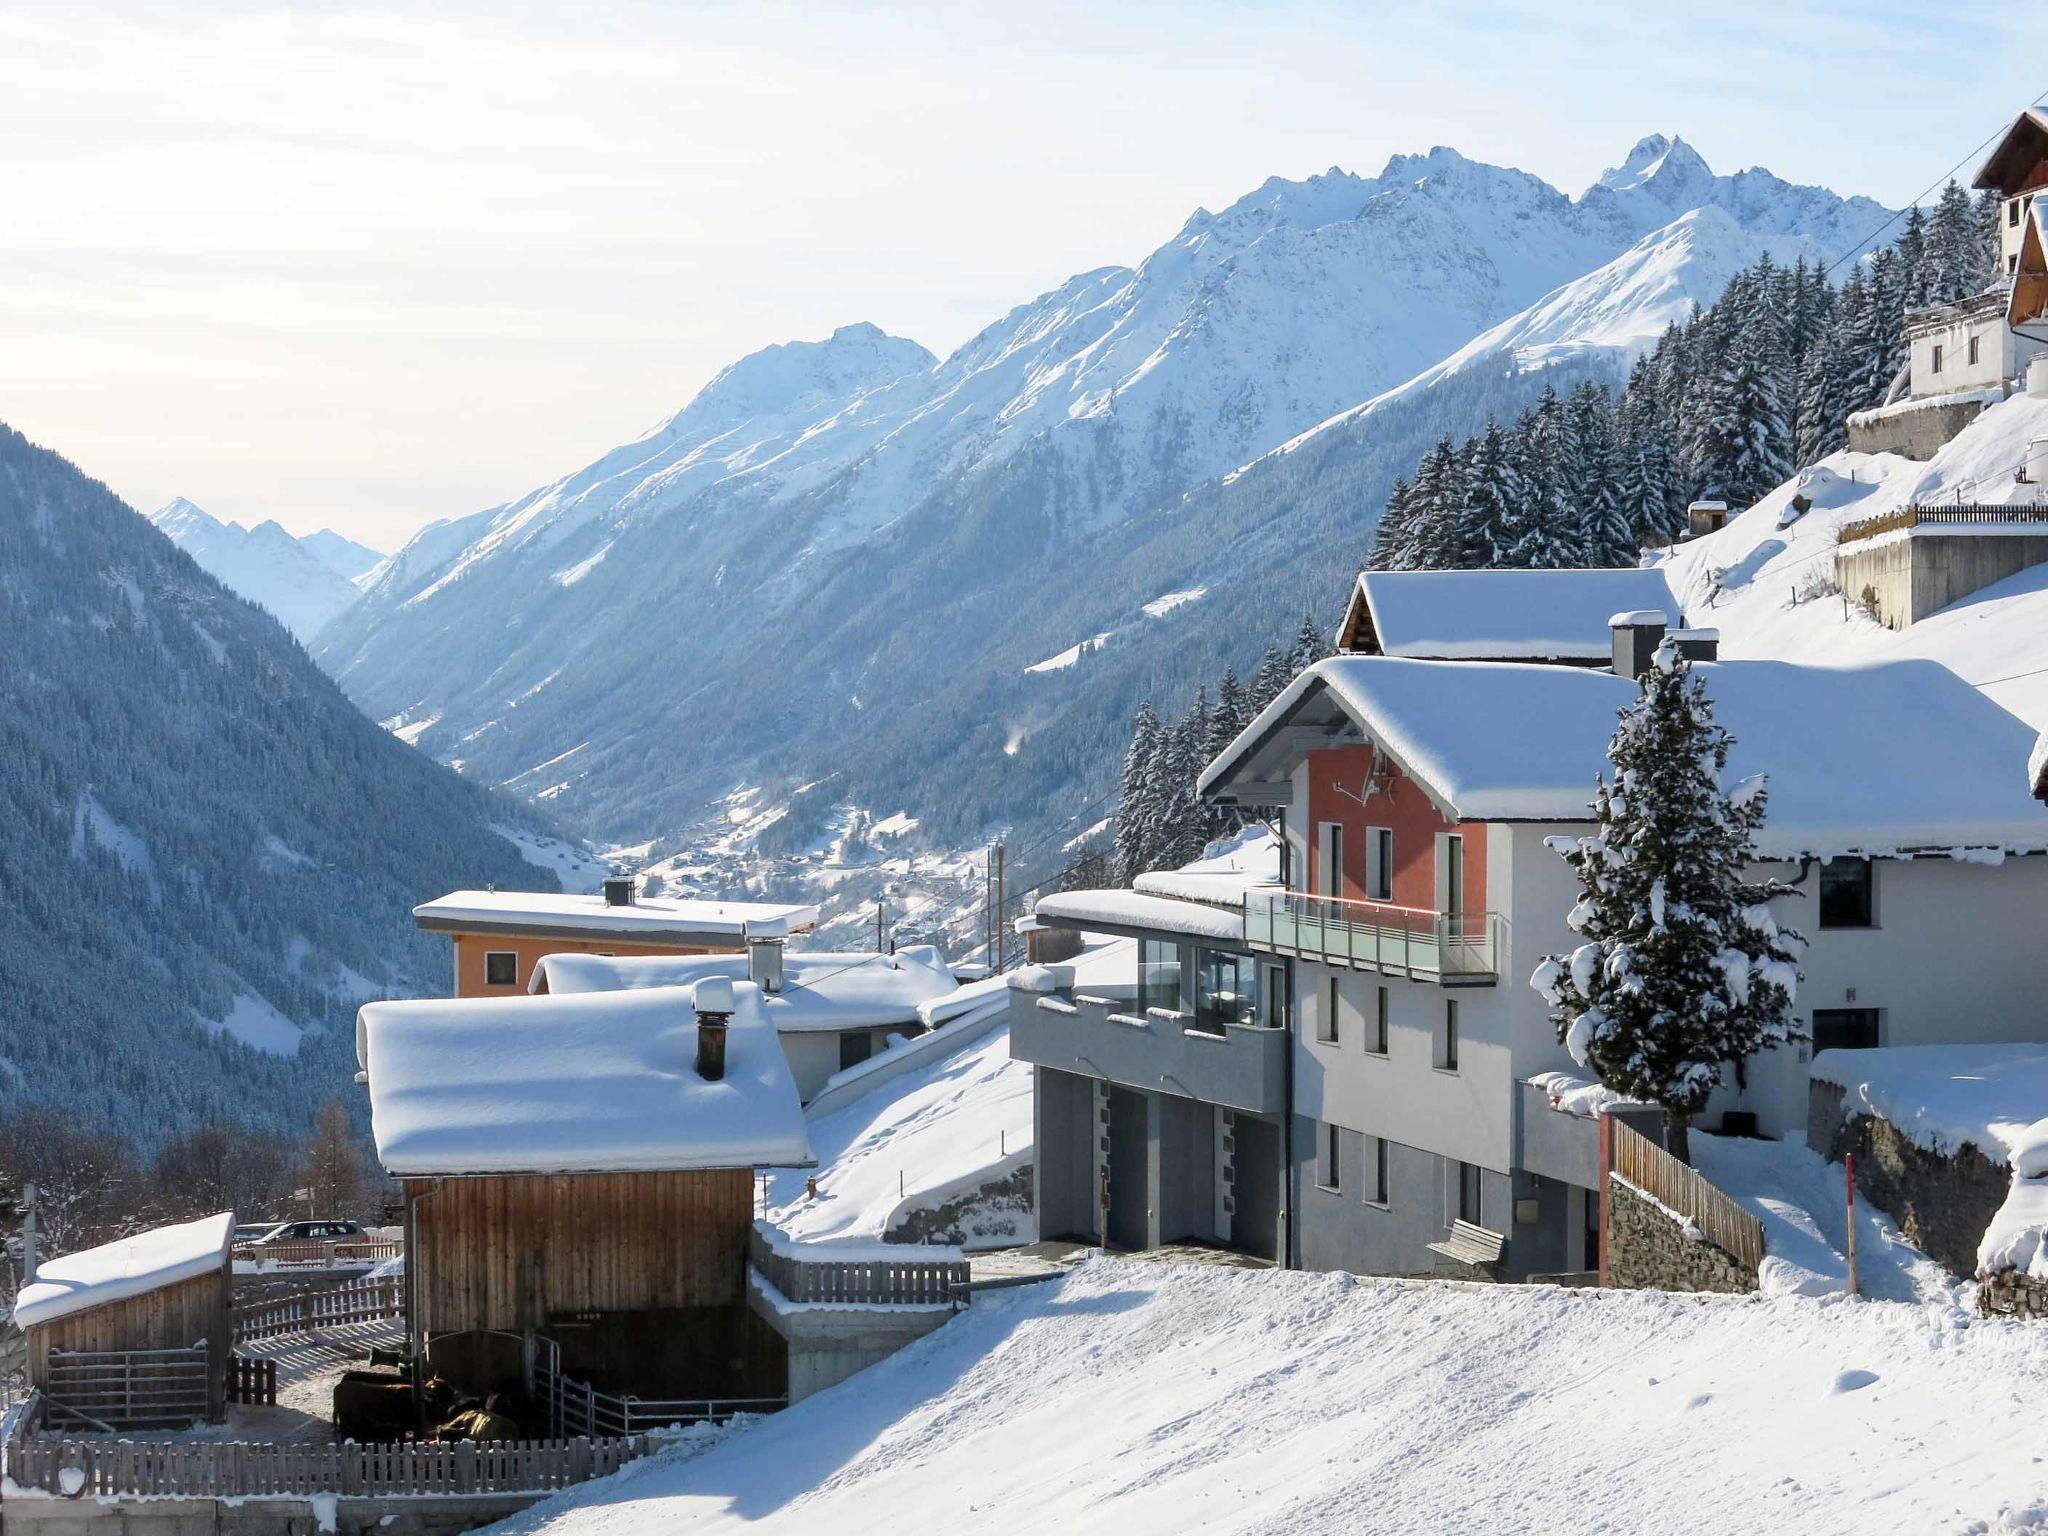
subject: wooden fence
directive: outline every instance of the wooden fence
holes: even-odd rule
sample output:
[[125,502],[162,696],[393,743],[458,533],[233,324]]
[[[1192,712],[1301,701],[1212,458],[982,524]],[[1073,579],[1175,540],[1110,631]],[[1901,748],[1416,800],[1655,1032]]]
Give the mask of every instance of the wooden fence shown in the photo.
[[329,1288],[304,1291],[286,1297],[239,1304],[234,1309],[234,1338],[237,1343],[343,1325],[404,1317],[404,1282],[396,1277],[374,1280],[364,1279]]
[[1764,1235],[1761,1221],[1691,1168],[1619,1120],[1603,1116],[1613,1137],[1611,1171],[1682,1216],[1692,1220],[1704,1236],[1752,1270],[1760,1266],[1764,1253]]
[[83,1352],[53,1350],[49,1353],[44,1399],[52,1416],[110,1428],[156,1426],[206,1420],[212,1410],[210,1395],[210,1351],[205,1344],[190,1348]]
[[226,1378],[226,1400],[231,1404],[275,1406],[277,1399],[277,1363],[274,1359],[258,1358],[234,1354],[229,1357]]
[[403,1254],[403,1243],[399,1240],[363,1237],[350,1239],[285,1241],[264,1245],[240,1245],[231,1250],[232,1263],[274,1270],[319,1270],[373,1265]]
[[965,1304],[967,1294],[963,1289],[971,1279],[969,1261],[955,1253],[943,1258],[919,1257],[916,1246],[904,1245],[904,1257],[838,1259],[827,1257],[834,1250],[821,1246],[812,1254],[791,1254],[757,1228],[750,1236],[750,1259],[756,1269],[789,1301],[910,1305],[952,1303]]
[[1909,528],[1950,524],[2028,523],[2048,521],[2048,508],[2036,506],[1966,503],[1943,506],[1912,506],[1847,524],[1839,532],[1838,543],[1846,544]]

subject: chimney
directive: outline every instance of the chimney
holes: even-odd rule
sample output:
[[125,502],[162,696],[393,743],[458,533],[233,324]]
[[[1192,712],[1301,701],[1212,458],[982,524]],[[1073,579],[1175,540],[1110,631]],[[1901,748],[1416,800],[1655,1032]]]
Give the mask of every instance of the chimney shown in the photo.
[[1691,662],[1713,662],[1718,660],[1718,629],[1673,629],[1667,636],[1676,646],[1680,655]]
[[631,875],[606,876],[601,884],[605,906],[616,907],[633,905],[636,879]]
[[1668,621],[1662,610],[1637,610],[1615,613],[1608,621],[1611,634],[1612,669],[1615,675],[1636,681],[1651,667],[1656,650],[1664,636]]
[[733,984],[728,977],[714,976],[699,980],[693,991],[693,1005],[696,1013],[697,1031],[696,1071],[707,1082],[721,1081],[725,1074],[728,1025],[734,1006]]
[[779,937],[760,936],[751,933],[747,936],[748,978],[766,994],[778,994],[784,985],[784,940]]

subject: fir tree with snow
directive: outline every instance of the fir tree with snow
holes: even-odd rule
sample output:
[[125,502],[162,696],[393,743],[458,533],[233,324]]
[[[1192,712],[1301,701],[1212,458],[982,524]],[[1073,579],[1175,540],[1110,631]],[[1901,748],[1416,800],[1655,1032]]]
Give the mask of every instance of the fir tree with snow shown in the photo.
[[1305,611],[1290,654],[1290,678],[1314,663],[1332,654],[1331,644],[1317,624],[1313,613]]
[[1150,868],[1156,818],[1147,794],[1152,763],[1161,750],[1162,724],[1150,699],[1140,704],[1122,764],[1121,791],[1115,827],[1114,853],[1118,881],[1126,884],[1138,873]]
[[1578,876],[1582,895],[1567,922],[1585,941],[1569,953],[1544,958],[1531,983],[1549,1001],[1551,1021],[1571,1057],[1618,1093],[1662,1106],[1673,1155],[1687,1158],[1689,1124],[1721,1081],[1727,1063],[1800,1038],[1790,1007],[1798,976],[1792,931],[1779,929],[1766,902],[1793,889],[1780,882],[1747,879],[1767,801],[1761,776],[1721,788],[1732,738],[1714,720],[1705,682],[1667,639],[1608,745],[1614,778],[1596,783],[1593,833],[1548,839]]

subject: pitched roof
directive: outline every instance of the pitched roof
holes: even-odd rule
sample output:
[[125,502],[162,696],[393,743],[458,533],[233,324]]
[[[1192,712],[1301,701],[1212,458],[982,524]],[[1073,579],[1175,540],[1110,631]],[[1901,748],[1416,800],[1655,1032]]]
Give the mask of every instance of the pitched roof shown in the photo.
[[[2031,729],[1935,662],[1906,661],[1838,668],[1770,661],[1699,663],[1716,718],[1735,738],[1725,782],[1765,773],[1770,803],[1757,846],[1766,858],[1957,849],[2048,850],[2048,813],[2026,793],[2020,770],[2034,741]],[[1364,735],[1461,820],[1586,821],[1595,777],[1607,770],[1606,748],[1621,710],[1639,696],[1636,684],[1605,671],[1553,666],[1337,656],[1308,668],[1202,773],[1201,791],[1226,798],[1232,782],[1269,780],[1312,747],[1281,727],[1303,720]]]
[[160,1227],[106,1244],[44,1261],[38,1268],[36,1280],[19,1291],[14,1310],[15,1323],[24,1329],[225,1269],[234,1222],[232,1212],[223,1212],[190,1222]]
[[2021,112],[1987,156],[1972,183],[1973,189],[1998,191],[2005,196],[2024,189],[2023,178],[2048,152],[2048,109],[2030,105]]
[[1376,643],[1378,653],[1392,657],[1465,660],[1604,661],[1612,654],[1607,619],[1619,610],[1663,610],[1674,627],[1681,624],[1680,605],[1657,569],[1601,569],[1557,570],[1361,571],[1339,635],[1340,649],[1362,652]]
[[781,937],[813,927],[819,917],[815,907],[797,904],[638,896],[629,904],[611,905],[599,894],[458,890],[413,908],[414,919],[421,927],[444,931],[471,931],[573,936],[606,935],[645,942],[692,938],[743,939],[748,936]]
[[812,1161],[794,1079],[756,986],[735,981],[723,1079],[709,1083],[695,1071],[697,1028],[691,987],[528,997],[374,1002],[359,1010],[358,1055],[367,1074],[374,1136],[380,1161],[394,1175],[659,1171],[804,1165]]
[[[768,1021],[783,1034],[919,1023],[920,1005],[950,995],[959,985],[936,948],[920,944],[896,952],[792,953],[785,956],[783,990],[761,999]],[[740,981],[748,976],[748,958],[742,954],[694,956],[602,956],[573,954],[545,956],[535,966],[528,986],[532,992],[559,995],[690,985],[705,976],[721,975]]]

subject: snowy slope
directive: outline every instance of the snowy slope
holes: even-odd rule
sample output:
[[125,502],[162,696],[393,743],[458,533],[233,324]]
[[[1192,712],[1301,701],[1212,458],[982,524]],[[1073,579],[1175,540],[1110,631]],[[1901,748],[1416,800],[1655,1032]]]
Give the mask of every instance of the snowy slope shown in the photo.
[[[2040,504],[2045,488],[2013,481],[2030,439],[2048,435],[2048,402],[2018,395],[1990,408],[1926,464],[1891,456],[1839,452],[1732,519],[1724,530],[1678,547],[1663,566],[1692,623],[1719,627],[1726,657],[1776,657],[1828,664],[1918,656],[1940,662],[2037,729],[2048,728],[2048,565],[2035,567],[1969,596],[1903,631],[1890,631],[1858,612],[1852,594],[1802,597],[1812,583],[1832,579],[1834,548],[1841,525],[1921,501],[1962,498],[1996,504]],[[1812,499],[1815,509],[1781,529],[1795,492]],[[2026,768],[2021,761],[2012,770],[2017,782]]]
[[231,590],[271,612],[303,642],[309,642],[330,619],[353,603],[359,595],[351,577],[332,563],[336,559],[349,560],[343,546],[369,556],[372,565],[380,557],[333,534],[313,536],[331,541],[315,550],[270,520],[249,528],[220,521],[181,496],[150,514],[148,520]]
[[300,536],[299,543],[337,573],[353,583],[358,583],[385,558],[381,553],[330,529],[322,529],[312,534]]
[[1914,1306],[1413,1283],[1095,1259],[1062,1281],[978,1296],[969,1310],[911,1348],[784,1412],[539,1504],[500,1529],[591,1536],[732,1532],[894,1536],[908,1525],[957,1533],[1357,1533],[1361,1536],[1486,1532],[1669,1535],[1733,1531],[1815,1536],[2048,1531],[2038,1460],[2038,1386],[2048,1365],[2048,1329],[1967,1320]]

